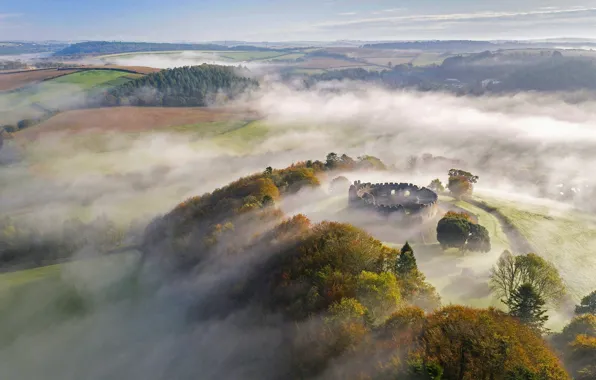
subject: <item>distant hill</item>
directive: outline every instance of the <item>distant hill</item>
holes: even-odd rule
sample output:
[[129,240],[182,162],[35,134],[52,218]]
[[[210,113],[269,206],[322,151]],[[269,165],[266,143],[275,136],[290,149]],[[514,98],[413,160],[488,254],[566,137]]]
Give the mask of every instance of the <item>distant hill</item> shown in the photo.
[[248,88],[258,87],[258,81],[240,76],[234,67],[204,64],[199,66],[174,68],[147,75],[123,84],[108,91],[102,100],[102,105],[109,106],[125,105],[142,106],[205,106],[212,102],[219,95],[223,95],[231,99]]
[[428,50],[451,51],[466,51],[489,50],[497,48],[497,44],[487,41],[456,40],[446,41],[441,41],[438,40],[434,41],[411,41],[391,42],[367,44],[363,45],[364,48],[387,49],[418,50]]
[[7,41],[0,41],[0,55],[10,55],[29,54],[50,53],[64,48],[69,45],[62,43],[37,43],[29,42]]
[[245,51],[268,51],[273,50],[268,48],[246,45],[229,47],[224,45],[214,44],[197,44],[175,43],[158,43],[136,42],[120,42],[98,41],[77,43],[66,47],[53,54],[57,56],[88,55],[95,54],[115,54],[133,52],[170,51],[197,50],[220,51],[228,51],[232,50]]
[[391,88],[413,87],[423,91],[440,90],[453,91],[459,94],[482,94],[488,92],[547,91],[565,91],[588,90],[596,91],[596,58],[585,56],[568,56],[555,50],[531,53],[515,51],[482,52],[477,54],[461,55],[448,58],[440,65],[418,67],[406,64],[398,65],[389,70],[377,71],[369,71],[362,69],[348,69],[332,71],[307,77],[305,81],[309,86],[321,81],[344,80],[352,80],[376,83]]

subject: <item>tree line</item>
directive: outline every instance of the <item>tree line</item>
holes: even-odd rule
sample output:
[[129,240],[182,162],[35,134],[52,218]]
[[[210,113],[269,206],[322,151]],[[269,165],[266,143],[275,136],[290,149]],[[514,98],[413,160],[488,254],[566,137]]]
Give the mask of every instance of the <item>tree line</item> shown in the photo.
[[216,100],[220,95],[227,99],[234,98],[246,90],[258,87],[257,81],[237,74],[236,68],[225,66],[203,64],[199,66],[189,66],[164,70],[141,77],[113,88],[104,93],[99,101],[102,106],[121,106],[125,105],[136,106],[205,106]]

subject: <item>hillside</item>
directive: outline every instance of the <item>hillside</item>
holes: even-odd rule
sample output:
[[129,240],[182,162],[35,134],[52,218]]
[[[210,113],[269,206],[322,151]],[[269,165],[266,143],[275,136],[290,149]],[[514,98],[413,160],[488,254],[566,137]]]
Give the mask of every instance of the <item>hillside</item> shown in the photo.
[[233,67],[202,64],[201,66],[183,67],[161,71],[126,83],[109,90],[103,99],[102,104],[107,106],[122,105],[147,106],[164,106],[168,107],[183,106],[205,106],[213,102],[218,95],[233,98],[247,89],[259,87],[257,81],[238,75]]

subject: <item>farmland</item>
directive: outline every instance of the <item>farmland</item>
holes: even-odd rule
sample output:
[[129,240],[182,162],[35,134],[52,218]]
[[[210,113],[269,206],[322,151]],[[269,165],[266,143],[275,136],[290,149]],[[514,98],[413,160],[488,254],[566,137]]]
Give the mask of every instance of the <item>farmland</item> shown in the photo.
[[9,91],[34,83],[69,74],[76,72],[76,70],[67,70],[50,69],[46,70],[32,70],[6,73],[4,72],[0,73],[0,91]]
[[94,91],[120,84],[137,77],[141,74],[112,70],[85,70],[64,75],[10,92],[0,93],[0,115],[5,123],[15,123],[19,120],[38,116],[46,109],[58,109],[81,103],[84,99],[83,95],[90,91]]
[[181,108],[169,107],[113,107],[111,108],[100,108],[81,110],[74,110],[61,113],[34,127],[23,131],[18,135],[23,138],[30,138],[44,132],[71,132],[93,131],[104,132],[108,131],[131,132],[138,132],[156,130],[165,130],[169,128],[182,132],[196,132],[203,123],[221,123],[241,121],[247,117],[242,112],[198,107],[185,107]]

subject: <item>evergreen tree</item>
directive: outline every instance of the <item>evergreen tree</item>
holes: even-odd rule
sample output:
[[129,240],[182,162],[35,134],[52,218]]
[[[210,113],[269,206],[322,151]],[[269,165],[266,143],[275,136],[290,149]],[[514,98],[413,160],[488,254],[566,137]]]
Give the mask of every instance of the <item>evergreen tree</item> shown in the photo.
[[528,283],[524,283],[512,293],[509,299],[505,301],[510,310],[510,315],[516,317],[523,323],[535,329],[540,332],[544,331],[544,323],[549,319],[544,308],[545,302],[541,296],[536,291],[532,285]]
[[414,254],[413,250],[407,241],[403,247],[402,247],[399,255],[396,261],[396,274],[400,277],[406,276],[417,270],[417,263]]

